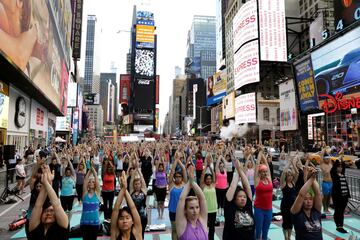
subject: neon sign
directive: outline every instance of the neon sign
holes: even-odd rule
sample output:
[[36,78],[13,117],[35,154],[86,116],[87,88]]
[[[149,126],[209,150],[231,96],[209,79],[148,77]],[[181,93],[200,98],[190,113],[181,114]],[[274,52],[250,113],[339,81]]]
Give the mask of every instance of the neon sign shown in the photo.
[[343,99],[343,94],[338,92],[334,96],[326,94],[319,94],[320,99],[321,97],[326,98],[326,99],[321,107],[326,113],[333,113],[337,111],[343,110],[347,110],[353,108],[360,108],[360,97],[355,97],[347,98]]

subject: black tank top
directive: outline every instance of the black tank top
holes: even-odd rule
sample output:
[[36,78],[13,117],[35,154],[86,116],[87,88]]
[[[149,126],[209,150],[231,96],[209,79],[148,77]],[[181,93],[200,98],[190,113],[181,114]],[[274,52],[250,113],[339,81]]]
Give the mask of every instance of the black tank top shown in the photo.
[[[130,236],[129,240],[137,240],[132,232],[133,229],[131,229]],[[117,238],[117,240],[122,240],[122,236],[121,231]]]

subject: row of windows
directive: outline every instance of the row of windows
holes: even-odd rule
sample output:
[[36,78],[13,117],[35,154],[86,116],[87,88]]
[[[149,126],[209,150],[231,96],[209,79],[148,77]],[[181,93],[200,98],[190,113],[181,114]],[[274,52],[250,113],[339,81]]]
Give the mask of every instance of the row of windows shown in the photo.
[[[270,112],[269,108],[265,107],[263,110],[263,120],[266,121],[270,121]],[[280,122],[280,108],[277,108],[277,112],[276,116],[277,114],[276,118],[277,116],[277,122]]]

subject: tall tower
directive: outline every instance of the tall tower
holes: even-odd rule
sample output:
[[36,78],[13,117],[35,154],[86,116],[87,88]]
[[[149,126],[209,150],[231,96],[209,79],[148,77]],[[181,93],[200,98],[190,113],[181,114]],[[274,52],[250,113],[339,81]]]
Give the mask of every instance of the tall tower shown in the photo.
[[86,45],[85,62],[84,83],[84,92],[86,92],[91,93],[92,91],[93,80],[94,70],[93,72],[94,64],[94,56],[95,36],[95,28],[97,20],[96,16],[94,15],[88,15],[87,18],[87,24]]

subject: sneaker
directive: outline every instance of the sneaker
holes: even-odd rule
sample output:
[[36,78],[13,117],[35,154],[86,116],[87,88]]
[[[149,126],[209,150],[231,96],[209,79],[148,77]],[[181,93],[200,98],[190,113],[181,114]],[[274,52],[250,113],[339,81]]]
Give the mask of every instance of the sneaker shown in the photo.
[[336,230],[341,233],[345,233],[343,234],[348,233],[347,230],[346,230],[342,227],[337,227]]

